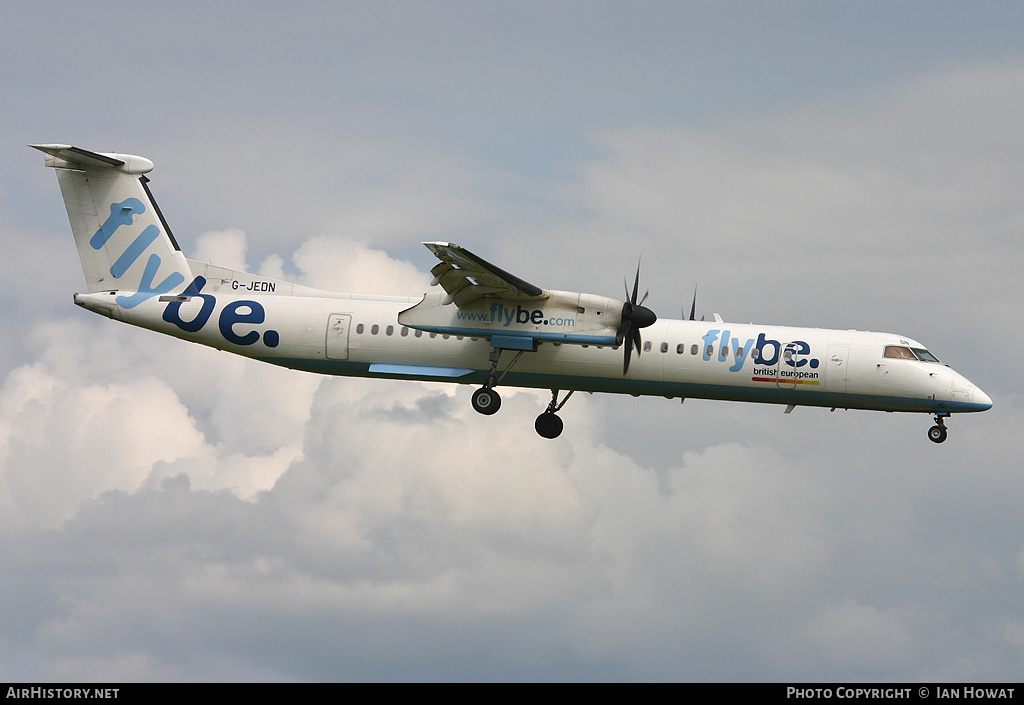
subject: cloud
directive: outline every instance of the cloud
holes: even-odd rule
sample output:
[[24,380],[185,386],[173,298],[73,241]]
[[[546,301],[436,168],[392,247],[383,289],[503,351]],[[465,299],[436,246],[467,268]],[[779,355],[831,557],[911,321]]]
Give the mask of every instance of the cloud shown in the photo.
[[235,228],[221,231],[209,231],[201,234],[196,240],[196,244],[191,259],[233,269],[239,271],[249,271],[246,262],[247,249],[246,234],[240,229]]
[[[129,662],[140,668],[135,678],[218,676],[202,663],[239,664],[254,656],[244,635],[258,629],[304,654],[324,650],[330,657],[319,666],[298,662],[282,649],[271,649],[251,671],[307,678],[394,674],[384,654],[397,651],[410,657],[400,672],[455,678],[485,664],[460,638],[435,655],[424,649],[441,628],[492,640],[498,632],[513,633],[500,666],[491,661],[484,672],[500,678],[527,667],[537,674],[547,672],[535,655],[567,650],[581,672],[594,674],[627,635],[641,646],[672,639],[671,628],[695,627],[708,607],[717,615],[760,595],[759,588],[740,589],[724,608],[713,599],[719,588],[772,572],[780,551],[762,549],[755,539],[757,516],[741,521],[736,510],[759,494],[757,488],[734,481],[770,464],[754,449],[727,446],[690,459],[667,496],[654,475],[588,438],[587,402],[576,419],[584,431],[574,443],[551,443],[481,422],[464,401],[437,387],[338,380],[319,387],[301,455],[270,489],[245,502],[231,492],[195,488],[183,474],[128,492],[115,490],[83,504],[75,516],[47,539],[50,550],[19,556],[24,564],[39,560],[68,583],[64,593],[76,596],[62,605],[36,604],[35,609],[51,615],[39,626],[33,648],[55,655],[45,676],[68,679],[91,667],[94,676],[115,677]],[[791,513],[780,539],[805,562],[816,560],[803,549],[814,543]],[[736,461],[738,475],[716,480],[709,466],[702,480],[691,476],[720,453]],[[532,393],[508,394],[505,410],[515,417],[535,412],[538,398]],[[103,567],[87,581],[77,573],[83,563]],[[645,673],[639,661],[628,659],[623,674]],[[165,640],[171,628],[184,636],[177,645]],[[696,497],[685,484],[705,487]],[[767,585],[769,593],[780,595],[780,585]],[[23,566],[36,576],[44,566]],[[306,631],[316,622],[331,628]],[[469,454],[459,448],[488,449]]]
[[872,605],[859,605],[850,600],[844,600],[838,604],[827,606],[807,625],[811,640],[822,652],[826,659],[856,668],[856,664],[867,664],[874,670],[885,670],[893,667],[895,663],[912,662],[918,657],[915,652],[920,647],[913,635],[914,630],[906,616],[896,613],[887,614]]
[[[245,500],[234,490],[201,488],[185,474],[166,473],[132,490],[107,491],[86,502],[55,532],[30,534],[13,567],[32,581],[61,581],[63,600],[57,604],[47,591],[7,589],[7,599],[42,617],[17,652],[45,653],[43,678],[117,678],[130,663],[136,679],[248,677],[254,679],[441,678],[581,677],[723,679],[740,667],[744,672],[898,678],[915,671],[939,614],[910,615],[921,567],[911,568],[905,586],[896,566],[930,547],[900,522],[877,528],[873,523],[896,519],[884,505],[858,517],[877,502],[879,475],[858,481],[856,462],[821,467],[818,454],[732,442],[685,452],[663,477],[602,444],[597,402],[574,399],[572,434],[552,444],[520,428],[544,401],[536,393],[507,391],[502,419],[484,419],[470,410],[466,391],[433,384],[327,380],[315,390],[299,454],[271,486]],[[876,560],[874,532],[881,533],[895,573],[876,565],[868,577],[861,574],[865,561]],[[935,509],[907,504],[916,487],[896,488],[899,509],[921,520]],[[877,604],[867,599],[881,578],[894,594]],[[732,657],[715,666],[706,656],[729,652]],[[991,589],[995,576],[978,581],[977,589]],[[174,471],[192,473],[197,466],[182,462]],[[222,452],[215,462],[229,466],[233,460]]]
[[305,241],[292,256],[296,266],[302,273],[302,283],[318,288],[340,291],[375,294],[421,296],[429,287],[429,278],[420,270],[408,262],[395,261],[383,251],[369,248],[366,244],[342,237],[330,236],[316,236]]
[[188,418],[188,413],[164,382],[152,378],[120,384],[93,384],[76,385],[37,366],[21,367],[9,376],[0,396],[2,453],[0,457],[8,521],[18,519],[40,526],[52,525],[73,515],[79,501],[109,489],[136,489],[154,463],[192,456],[201,448],[202,438]]

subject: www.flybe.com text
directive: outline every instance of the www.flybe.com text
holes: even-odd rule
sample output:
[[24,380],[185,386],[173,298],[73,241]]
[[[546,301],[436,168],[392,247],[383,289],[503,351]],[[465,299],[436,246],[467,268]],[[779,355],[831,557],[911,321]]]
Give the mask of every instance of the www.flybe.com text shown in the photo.
[[488,323],[499,323],[504,327],[510,327],[513,323],[565,327],[575,327],[575,318],[547,317],[542,309],[526,309],[518,305],[514,308],[506,308],[500,301],[492,304],[488,311],[482,312],[458,311],[455,316],[459,320],[474,321]]

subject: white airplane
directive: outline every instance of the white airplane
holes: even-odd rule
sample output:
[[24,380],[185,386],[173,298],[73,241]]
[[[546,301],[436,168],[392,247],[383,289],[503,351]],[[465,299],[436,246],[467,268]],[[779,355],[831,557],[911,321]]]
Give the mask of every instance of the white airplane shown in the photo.
[[440,290],[416,298],[340,293],[316,289],[187,259],[181,252],[150,193],[145,175],[154,167],[150,160],[132,155],[95,153],[67,145],[31,145],[46,154],[46,166],[55,167],[90,292],[74,295],[75,304],[110,318],[280,366],[326,374],[481,385],[472,395],[472,406],[482,414],[494,414],[500,406],[498,384],[551,390],[552,400],[534,423],[537,433],[555,439],[564,427],[557,413],[575,391],[620,393],[782,404],[788,413],[798,406],[928,413],[935,418],[927,437],[938,444],[948,437],[944,421],[953,413],[985,411],[993,406],[989,396],[939,360],[921,344],[905,336],[885,333],[725,323],[716,313],[714,322],[690,320],[661,320],[638,299],[639,271],[626,300],[538,288],[452,243],[424,243],[440,261],[431,271]]

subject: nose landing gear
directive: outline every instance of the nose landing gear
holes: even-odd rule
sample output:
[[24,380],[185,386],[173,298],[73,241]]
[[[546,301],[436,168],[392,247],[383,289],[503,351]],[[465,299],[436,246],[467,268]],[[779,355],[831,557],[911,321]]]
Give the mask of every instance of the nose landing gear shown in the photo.
[[934,418],[936,425],[932,426],[928,431],[928,439],[935,443],[941,443],[945,441],[948,433],[943,420],[950,415],[948,414],[937,414]]

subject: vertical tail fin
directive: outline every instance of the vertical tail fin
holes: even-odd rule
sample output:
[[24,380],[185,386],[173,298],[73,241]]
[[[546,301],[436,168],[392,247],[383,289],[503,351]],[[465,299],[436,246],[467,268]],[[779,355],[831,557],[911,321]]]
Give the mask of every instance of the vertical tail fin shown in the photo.
[[179,249],[149,191],[145,174],[153,168],[151,160],[131,155],[93,153],[68,145],[30,145],[47,155],[46,166],[55,167],[90,292],[115,291],[123,292],[115,301],[124,308],[132,308],[150,297],[182,290],[193,279],[187,261]]

